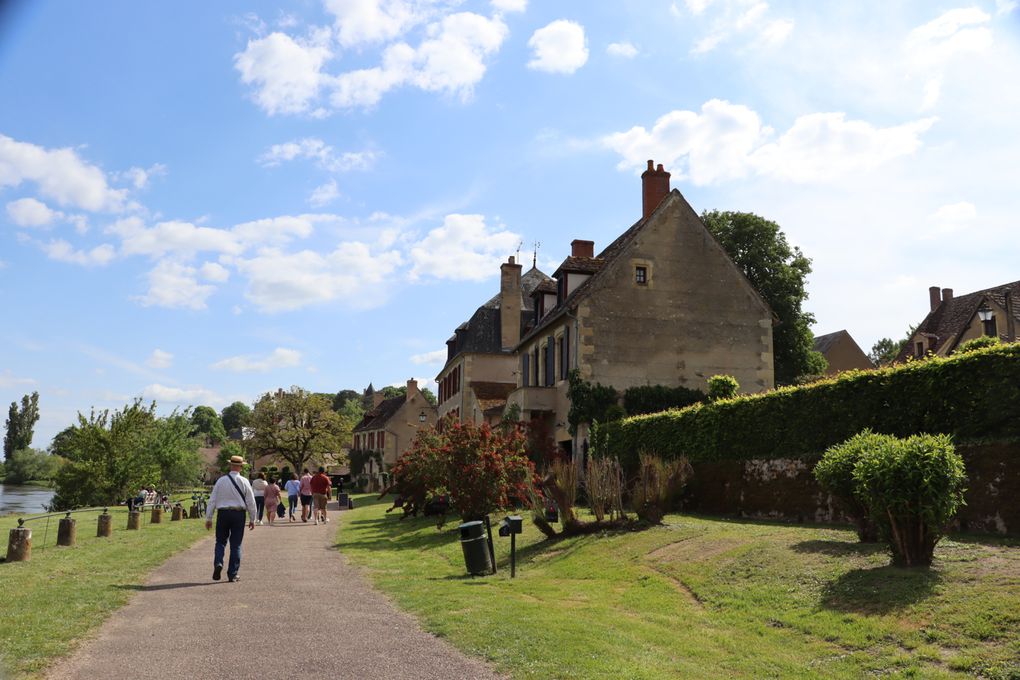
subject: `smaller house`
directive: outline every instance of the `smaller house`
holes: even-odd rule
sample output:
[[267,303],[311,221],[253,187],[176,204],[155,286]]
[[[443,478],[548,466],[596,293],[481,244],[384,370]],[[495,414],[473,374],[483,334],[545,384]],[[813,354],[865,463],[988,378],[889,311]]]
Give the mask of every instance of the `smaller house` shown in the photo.
[[377,458],[370,458],[365,466],[364,473],[371,479],[378,481],[382,472],[388,471],[396,462],[398,458],[410,448],[419,428],[435,425],[438,419],[436,407],[430,404],[418,387],[416,379],[407,380],[406,394],[384,400],[379,392],[375,393],[373,406],[353,430],[352,452],[372,452],[378,454]]
[[929,287],[930,312],[918,326],[897,357],[896,362],[906,361],[909,357],[920,358],[929,353],[939,356],[949,355],[961,344],[968,340],[984,336],[998,337],[1002,342],[1014,342],[1017,338],[1017,328],[1020,323],[1020,280],[958,296],[954,295],[952,288]]
[[814,337],[814,350],[822,354],[828,363],[826,375],[834,375],[844,371],[858,369],[872,369],[874,365],[848,332],[845,329],[831,333]]

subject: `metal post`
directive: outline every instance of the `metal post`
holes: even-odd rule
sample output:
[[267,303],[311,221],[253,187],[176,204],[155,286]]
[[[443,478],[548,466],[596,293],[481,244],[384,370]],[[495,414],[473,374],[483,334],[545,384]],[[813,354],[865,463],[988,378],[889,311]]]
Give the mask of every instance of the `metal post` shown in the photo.
[[515,533],[511,533],[511,578],[515,578],[515,543],[516,535]]
[[487,534],[487,539],[488,549],[490,557],[492,569],[492,574],[496,574],[497,572],[496,562],[494,554],[494,546],[492,536],[491,526],[489,516],[485,514],[484,521]]

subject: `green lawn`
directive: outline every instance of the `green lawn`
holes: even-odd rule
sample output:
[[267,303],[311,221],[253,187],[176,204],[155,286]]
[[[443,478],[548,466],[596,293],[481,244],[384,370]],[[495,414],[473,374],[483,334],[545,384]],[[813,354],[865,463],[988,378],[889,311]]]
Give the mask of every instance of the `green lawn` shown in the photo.
[[[149,511],[142,513],[143,525],[140,531],[126,531],[126,507],[110,508],[113,519],[113,535],[109,538],[95,538],[98,512],[77,514],[77,545],[70,548],[56,548],[57,517],[51,518],[48,533],[42,519],[26,525],[33,529],[33,553],[29,562],[0,564],[0,586],[4,595],[0,599],[0,678],[5,668],[16,677],[36,677],[56,658],[69,652],[77,640],[96,627],[111,613],[125,603],[150,571],[169,557],[207,534],[202,520],[170,521],[170,513],[165,513],[161,525],[151,525]],[[9,530],[17,525],[17,516],[0,517],[0,535],[3,541],[0,556],[5,556]]]
[[518,543],[518,578],[509,579],[509,539],[497,539],[499,575],[482,578],[466,577],[454,520],[439,532],[431,519],[398,520],[396,512],[384,515],[386,504],[362,496],[353,512],[344,512],[338,546],[355,564],[362,565],[378,587],[419,618],[424,626],[466,652],[488,659],[515,678],[858,678],[864,676],[936,678],[961,677],[1020,678],[1020,542],[965,535],[941,542],[931,571],[893,570],[882,547],[859,545],[850,530],[671,515],[660,528],[547,542],[528,521]]

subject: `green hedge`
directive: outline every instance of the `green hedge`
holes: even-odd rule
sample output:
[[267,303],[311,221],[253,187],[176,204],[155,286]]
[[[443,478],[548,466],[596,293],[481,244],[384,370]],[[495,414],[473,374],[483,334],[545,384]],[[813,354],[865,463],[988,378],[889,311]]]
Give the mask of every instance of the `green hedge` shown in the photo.
[[633,469],[642,450],[666,457],[686,456],[692,461],[786,458],[816,458],[826,449],[865,429],[901,437],[922,433],[944,433],[966,438],[1020,435],[1020,342],[945,358],[936,358],[870,371],[851,371],[807,386],[791,387],[654,414],[635,416],[597,426],[591,441],[596,454],[616,456],[628,469]]

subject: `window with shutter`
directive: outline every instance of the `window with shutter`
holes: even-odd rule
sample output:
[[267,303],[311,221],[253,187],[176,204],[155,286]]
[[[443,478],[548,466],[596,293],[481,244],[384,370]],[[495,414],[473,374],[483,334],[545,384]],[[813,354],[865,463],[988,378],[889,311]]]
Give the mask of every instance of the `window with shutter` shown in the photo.
[[377,444],[379,449],[382,450],[384,446],[384,432],[379,432],[378,437]]
[[562,339],[561,354],[560,379],[565,380],[567,379],[570,368],[570,328],[568,326],[564,328],[564,333]]
[[547,340],[546,348],[545,386],[553,386],[555,382],[555,341],[554,337],[550,335]]
[[540,371],[540,349],[537,343],[534,349],[533,362],[534,362],[533,371],[534,378],[533,383],[536,387],[541,385],[539,369]]
[[530,354],[525,353],[521,355],[521,365],[522,387],[530,387]]

